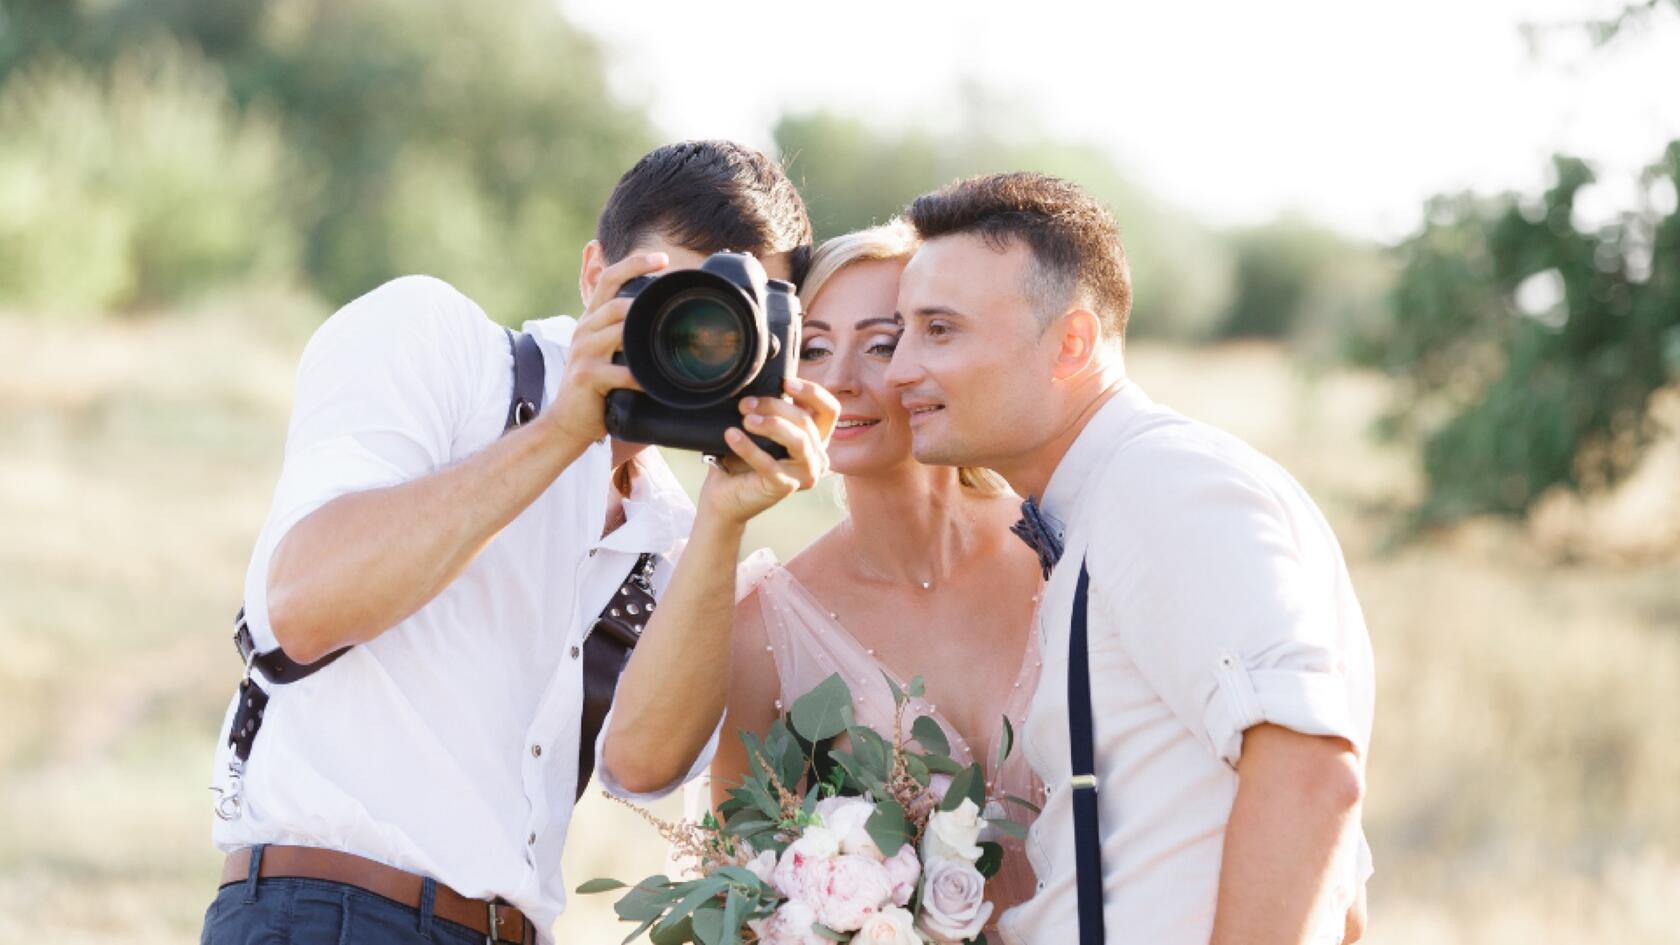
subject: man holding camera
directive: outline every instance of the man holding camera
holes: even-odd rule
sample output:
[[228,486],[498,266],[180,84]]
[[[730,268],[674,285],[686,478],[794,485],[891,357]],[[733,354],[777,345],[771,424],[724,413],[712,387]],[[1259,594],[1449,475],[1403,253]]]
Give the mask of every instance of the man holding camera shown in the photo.
[[215,843],[227,853],[220,892],[205,915],[204,942],[235,943],[287,936],[291,942],[546,942],[566,899],[559,864],[571,811],[594,766],[606,788],[625,797],[660,796],[709,763],[727,688],[734,566],[745,521],[820,476],[837,406],[821,388],[789,379],[782,396],[745,396],[729,403],[739,421],[720,438],[731,457],[709,470],[696,513],[655,451],[606,436],[608,394],[642,387],[617,358],[631,301],[620,289],[644,275],[693,268],[723,249],[753,254],[771,279],[798,279],[810,252],[811,228],[799,196],[780,168],[761,154],[728,142],[685,142],[651,151],[618,182],[583,258],[584,317],[531,321],[517,340],[446,283],[418,276],[396,280],[347,305],[320,327],[303,354],[283,470],[247,576],[240,640],[248,678],[230,707],[217,760]]

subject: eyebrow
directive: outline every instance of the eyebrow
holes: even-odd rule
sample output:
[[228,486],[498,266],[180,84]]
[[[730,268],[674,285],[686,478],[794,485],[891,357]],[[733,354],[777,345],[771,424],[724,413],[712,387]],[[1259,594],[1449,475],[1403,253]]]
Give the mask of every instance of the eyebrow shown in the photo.
[[944,316],[962,318],[966,317],[963,313],[946,306],[924,306],[914,310],[913,315],[922,318]]
[[[898,327],[902,327],[903,319],[895,313],[894,315],[869,318],[861,320],[854,325],[854,330],[860,330],[882,324]],[[825,331],[833,331],[832,326],[821,320],[808,319],[803,322],[804,328]]]

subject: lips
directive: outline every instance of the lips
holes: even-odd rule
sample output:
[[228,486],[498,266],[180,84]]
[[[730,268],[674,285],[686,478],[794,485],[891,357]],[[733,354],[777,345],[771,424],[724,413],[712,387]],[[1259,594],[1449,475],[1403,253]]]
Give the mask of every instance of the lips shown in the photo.
[[906,400],[904,405],[909,414],[910,422],[913,425],[926,420],[934,414],[943,411],[944,405],[938,402]]
[[833,435],[834,439],[845,439],[861,435],[881,422],[879,418],[851,415],[842,415],[837,422]]

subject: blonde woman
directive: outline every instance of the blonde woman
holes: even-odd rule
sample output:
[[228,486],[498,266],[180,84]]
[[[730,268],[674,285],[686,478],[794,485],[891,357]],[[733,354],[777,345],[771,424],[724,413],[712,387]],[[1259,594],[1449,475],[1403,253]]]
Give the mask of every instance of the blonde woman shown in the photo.
[[[855,694],[857,722],[884,732],[891,730],[894,702],[883,672],[904,685],[918,675],[926,681],[925,698],[913,701],[906,720],[928,713],[943,726],[956,762],[982,764],[990,796],[1015,821],[1030,822],[1033,810],[1007,800],[1008,795],[1040,803],[1043,789],[1018,749],[999,764],[1004,715],[1019,732],[1040,673],[1036,634],[1032,630],[1042,580],[1035,554],[1008,529],[1019,516],[1019,499],[989,471],[920,465],[912,458],[908,414],[884,380],[901,328],[895,309],[899,276],[917,244],[908,224],[895,222],[831,240],[818,249],[801,293],[804,310],[799,375],[825,386],[839,400],[841,417],[828,448],[832,469],[842,477],[848,517],[782,566],[766,549],[750,556],[740,567],[744,592],[735,617],[733,668],[724,737],[711,770],[713,804],[720,803],[747,768],[737,729],[763,734],[791,701],[837,671]],[[987,894],[995,906],[991,921],[1034,892],[1033,870],[1019,843],[1003,837],[1006,863]]]

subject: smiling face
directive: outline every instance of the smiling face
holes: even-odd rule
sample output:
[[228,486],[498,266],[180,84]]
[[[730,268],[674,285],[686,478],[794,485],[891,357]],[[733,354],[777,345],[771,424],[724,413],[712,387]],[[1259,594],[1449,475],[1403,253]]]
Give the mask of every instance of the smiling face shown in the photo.
[[887,380],[909,413],[914,457],[925,464],[1000,467],[1052,437],[1058,403],[1054,380],[1059,335],[1043,330],[1040,314],[1022,289],[1029,284],[1030,251],[1017,240],[999,251],[973,235],[953,235],[928,241],[917,251],[901,277],[897,310],[906,323]]
[[912,461],[908,416],[885,378],[900,332],[894,309],[903,262],[899,260],[868,260],[848,264],[829,278],[807,308],[802,324],[799,375],[825,387],[839,400],[841,413],[828,450],[832,468],[842,475],[854,476],[877,472]]

